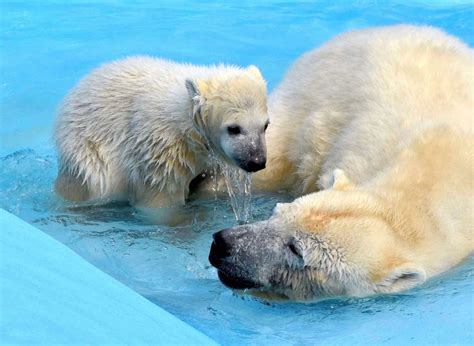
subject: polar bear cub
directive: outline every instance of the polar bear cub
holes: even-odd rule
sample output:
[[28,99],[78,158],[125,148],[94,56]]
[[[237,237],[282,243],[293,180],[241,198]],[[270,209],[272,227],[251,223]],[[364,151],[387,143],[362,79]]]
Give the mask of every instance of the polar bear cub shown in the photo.
[[78,201],[93,200],[127,200],[136,206],[163,207],[184,204],[192,180],[210,166],[210,150],[225,162],[249,172],[257,171],[264,168],[266,160],[265,131],[268,124],[265,82],[257,67],[251,66],[246,69],[223,65],[208,67],[177,63],[150,57],[133,57],[107,64],[95,70],[81,81],[67,96],[60,108],[56,124],[55,137],[59,159],[59,172],[55,185],[56,191],[67,199]]

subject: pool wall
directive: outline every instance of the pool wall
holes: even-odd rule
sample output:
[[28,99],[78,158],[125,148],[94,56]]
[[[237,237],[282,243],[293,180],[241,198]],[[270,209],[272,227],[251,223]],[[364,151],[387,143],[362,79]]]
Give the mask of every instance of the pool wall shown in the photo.
[[93,344],[101,343],[152,344],[177,344],[216,345],[214,341],[146,299],[95,267],[65,246],[36,228],[0,208],[0,307],[0,343],[48,343],[70,343]]

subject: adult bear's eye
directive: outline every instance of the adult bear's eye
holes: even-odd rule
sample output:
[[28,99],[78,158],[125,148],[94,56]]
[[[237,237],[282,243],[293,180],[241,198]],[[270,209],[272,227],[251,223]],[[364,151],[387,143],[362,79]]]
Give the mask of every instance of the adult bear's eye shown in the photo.
[[240,126],[232,125],[233,126],[228,126],[227,130],[230,136],[231,135],[236,135],[241,134],[242,131]]
[[296,256],[302,259],[303,257],[300,250],[294,245],[296,244],[290,243],[288,246],[289,250]]
[[264,127],[264,131],[266,131],[268,127],[269,123],[267,122]]

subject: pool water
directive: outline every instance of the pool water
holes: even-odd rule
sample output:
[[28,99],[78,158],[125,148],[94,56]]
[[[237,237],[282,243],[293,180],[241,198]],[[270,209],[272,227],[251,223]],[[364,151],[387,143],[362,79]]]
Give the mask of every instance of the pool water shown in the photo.
[[[128,205],[90,206],[65,202],[55,195],[52,186],[58,168],[50,134],[57,104],[71,87],[92,68],[103,62],[131,55],[146,54],[194,63],[226,62],[241,65],[256,64],[261,68],[270,89],[274,88],[294,59],[304,52],[320,44],[336,34],[350,29],[404,22],[435,25],[473,45],[474,7],[471,1],[410,1],[358,1],[351,4],[344,1],[290,2],[280,1],[137,1],[131,4],[125,0],[86,2],[77,1],[0,1],[0,207],[24,219],[68,246],[96,266],[222,344],[306,344],[419,343],[474,343],[474,260],[472,256],[450,272],[433,279],[421,287],[402,294],[378,296],[361,299],[343,298],[305,304],[263,302],[253,298],[236,296],[218,281],[216,273],[207,260],[212,233],[236,223],[230,204],[224,199],[192,202],[184,208],[193,217],[189,224],[173,227],[158,226],[145,221]],[[253,195],[252,218],[258,220],[267,218],[276,203],[291,200],[287,195]]]

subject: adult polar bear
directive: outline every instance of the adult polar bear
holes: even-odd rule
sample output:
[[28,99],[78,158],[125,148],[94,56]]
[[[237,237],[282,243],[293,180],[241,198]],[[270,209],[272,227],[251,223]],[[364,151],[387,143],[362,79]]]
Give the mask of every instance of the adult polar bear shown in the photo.
[[269,112],[272,123],[267,135],[268,168],[256,174],[256,187],[286,189],[298,195],[309,193],[291,203],[278,205],[269,220],[224,230],[215,234],[209,257],[223,283],[233,288],[246,289],[257,295],[304,300],[343,294],[361,296],[382,292],[395,292],[412,287],[458,263],[473,250],[474,204],[474,154],[473,121],[474,74],[473,51],[457,39],[433,28],[402,25],[350,32],[337,37],[321,47],[306,54],[296,62],[270,99]]
[[128,200],[138,207],[165,207],[183,204],[187,196],[190,182],[210,166],[210,149],[226,162],[250,172],[264,168],[266,160],[265,131],[268,124],[265,83],[258,69],[254,66],[244,69],[228,66],[203,67],[177,63],[146,57],[134,57],[104,65],[94,71],[80,82],[64,100],[58,115],[55,134],[59,158],[59,173],[55,186],[57,192],[65,198],[78,201],[91,200]]

